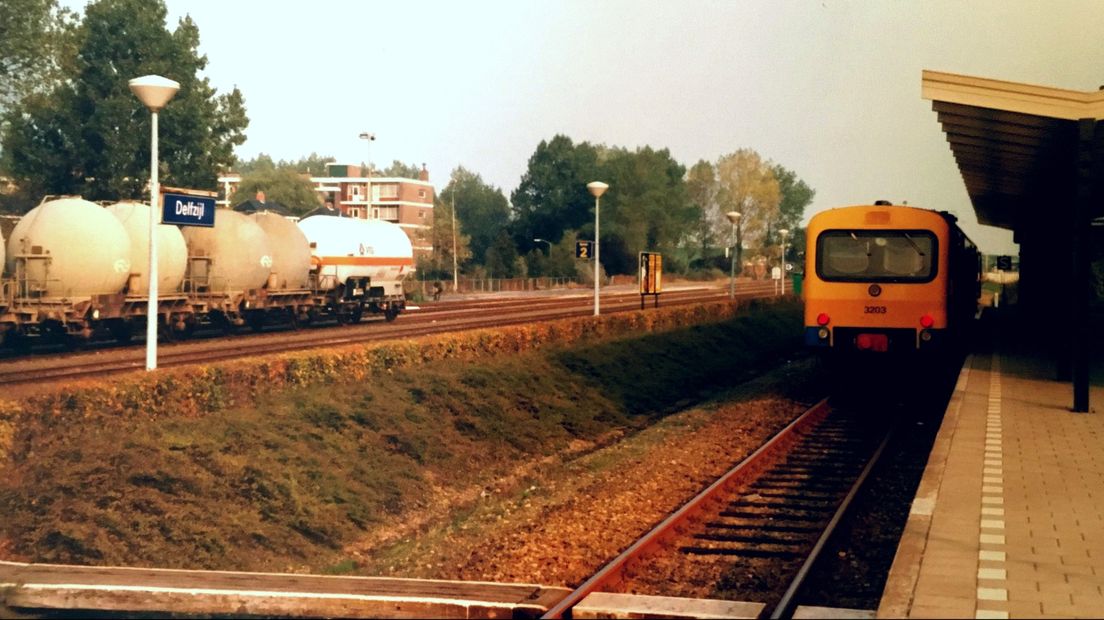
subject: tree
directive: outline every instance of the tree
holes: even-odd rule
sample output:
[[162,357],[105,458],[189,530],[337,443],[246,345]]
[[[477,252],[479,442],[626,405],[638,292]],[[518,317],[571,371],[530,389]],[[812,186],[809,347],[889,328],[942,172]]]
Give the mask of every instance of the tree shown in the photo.
[[296,215],[302,215],[321,205],[320,196],[315,190],[308,176],[298,172],[288,165],[280,168],[262,169],[243,174],[237,188],[230,198],[230,205],[233,206],[255,197],[258,191],[263,191],[266,201],[274,201],[286,206]]
[[743,238],[748,236],[761,245],[767,238],[769,225],[777,220],[780,197],[779,185],[771,167],[753,149],[740,149],[719,159],[716,165],[718,181],[718,202],[723,213],[735,211],[741,214],[736,226],[736,262],[742,264]]
[[803,181],[797,177],[796,173],[777,163],[773,167],[773,172],[779,184],[781,199],[779,205],[779,212],[777,228],[784,228],[791,231],[787,254],[798,257],[805,249],[804,229],[800,226],[805,210],[811,204],[816,192]]
[[451,200],[454,196],[450,193],[450,201],[445,201],[439,196],[435,198],[433,225],[431,231],[431,242],[433,247],[432,264],[433,272],[430,277],[440,278],[452,275],[453,266],[454,246],[457,268],[471,258],[470,243],[470,236],[463,234],[459,221],[454,224],[455,219]]
[[[684,179],[686,169],[671,157],[668,149],[656,150],[646,146],[633,151],[622,148],[599,149],[601,179],[611,186],[601,200],[601,261],[607,272],[613,274],[631,274],[636,272],[639,251],[659,251],[672,260],[693,224],[694,209],[689,200]],[[591,217],[593,217],[593,198],[591,198]]]
[[406,165],[398,160],[393,160],[392,164],[387,168],[382,171],[382,176],[414,179],[418,179],[422,168],[415,164]]
[[491,245],[485,252],[484,264],[488,277],[495,278],[511,278],[517,276],[518,256],[517,249],[508,231],[504,228],[500,228]]
[[233,148],[244,141],[244,130],[248,123],[240,91],[218,96],[206,78],[197,77],[208,61],[198,53],[199,31],[190,17],[183,18],[171,33],[165,25],[166,10],[162,0],[100,0],[87,6],[85,16],[75,31],[76,60],[66,72],[66,80],[44,95],[29,95],[8,114],[3,139],[4,167],[20,187],[40,193],[82,195],[89,200],[114,200],[144,197],[149,173],[150,115],[128,88],[129,79],[148,74],[164,75],[181,83],[179,92],[160,114],[160,150],[161,180],[165,185],[214,190],[219,170],[227,169],[233,161]]
[[556,135],[549,141],[542,140],[529,160],[527,170],[511,197],[515,222],[515,240],[520,248],[535,249],[534,238],[542,238],[554,243],[559,241],[567,230],[578,230],[589,222],[593,222],[593,200],[586,188],[587,183],[596,179],[598,171],[598,156],[596,148],[585,142],[576,145],[566,136]]
[[0,5],[0,115],[30,94],[46,92],[60,80],[62,68],[72,54],[71,39],[75,16],[67,9],[59,8],[56,0],[4,0]]
[[477,261],[484,261],[491,246],[495,244],[500,232],[505,229],[510,222],[510,208],[501,189],[485,184],[481,176],[458,166],[453,172],[449,183],[441,193],[441,202],[455,203],[457,220],[462,230],[469,235],[471,257]]
[[714,167],[709,161],[700,160],[688,170],[686,182],[688,197],[694,209],[693,215],[694,221],[688,238],[695,243],[699,261],[703,261],[709,256],[710,248],[716,247],[719,239],[724,238],[723,227],[727,222],[720,211],[718,201],[718,185]]
[[301,174],[312,176],[327,176],[327,165],[337,160],[331,156],[322,156],[312,152],[309,156],[292,161],[279,160],[278,162],[273,160],[271,156],[261,153],[252,160],[244,160],[236,158],[232,169],[241,174],[262,170],[289,169]]

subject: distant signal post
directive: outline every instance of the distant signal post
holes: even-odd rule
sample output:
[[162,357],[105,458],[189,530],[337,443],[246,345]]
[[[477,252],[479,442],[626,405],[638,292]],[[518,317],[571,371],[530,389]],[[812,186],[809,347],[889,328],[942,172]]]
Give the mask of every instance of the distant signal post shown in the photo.
[[662,257],[660,253],[642,252],[639,255],[639,284],[641,299],[641,310],[645,308],[645,297],[651,294],[654,298],[654,307],[658,308],[658,301],[662,286]]

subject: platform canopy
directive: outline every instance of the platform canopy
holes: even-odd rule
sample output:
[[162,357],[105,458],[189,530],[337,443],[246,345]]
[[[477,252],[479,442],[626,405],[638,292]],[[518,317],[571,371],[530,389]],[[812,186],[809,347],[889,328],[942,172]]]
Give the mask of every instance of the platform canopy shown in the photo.
[[1069,90],[923,70],[922,97],[930,101],[957,163],[979,223],[1012,230],[1020,248],[1019,305],[1030,329],[1020,331],[1019,340],[1033,337],[1054,352],[1058,379],[1073,379],[1074,411],[1088,411],[1090,261],[1091,223],[1104,216],[1104,91]]
[[[1031,225],[1041,203],[1060,198],[1072,200],[1077,180],[1079,121],[1104,119],[1104,91],[1077,91],[925,70],[922,74],[922,97],[931,101],[954,156],[980,223],[1020,232],[1023,225]],[[1097,134],[1090,139],[1096,162],[1104,161],[1104,140]]]

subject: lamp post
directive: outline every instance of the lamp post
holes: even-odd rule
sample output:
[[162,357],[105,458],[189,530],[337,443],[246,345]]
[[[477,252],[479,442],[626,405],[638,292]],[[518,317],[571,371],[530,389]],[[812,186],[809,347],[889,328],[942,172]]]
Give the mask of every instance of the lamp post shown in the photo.
[[784,228],[779,230],[779,233],[781,237],[781,294],[785,296],[786,270],[786,237],[790,230]]
[[599,235],[599,218],[600,198],[608,188],[608,184],[598,181],[594,181],[587,184],[587,188],[591,194],[595,197],[595,236],[594,259],[595,263],[594,272],[594,316],[600,316],[599,285],[600,250]]
[[151,111],[151,148],[149,246],[146,371],[156,370],[157,362],[158,288],[157,226],[160,218],[160,189],[158,175],[158,112],[173,98],[180,86],[178,82],[156,75],[147,75],[129,80],[128,84],[131,91]]
[[367,167],[367,209],[366,218],[372,218],[372,206],[373,202],[372,195],[372,183],[371,179],[372,167],[370,156],[370,143],[376,140],[376,134],[369,132],[360,132],[359,138],[367,141],[369,147],[367,152],[368,156]]
[[725,215],[732,225],[730,235],[730,250],[731,254],[730,271],[730,299],[734,299],[735,295],[735,266],[737,261],[736,256],[736,247],[733,242],[733,238],[736,230],[737,225],[742,213],[735,211],[729,211]]
[[533,241],[548,244],[549,254],[550,257],[552,246],[552,242],[542,239],[538,238],[534,238]]
[[453,285],[454,283],[453,292],[458,292],[458,277],[457,240],[457,231],[455,205],[455,187],[450,195],[451,201],[452,236]]

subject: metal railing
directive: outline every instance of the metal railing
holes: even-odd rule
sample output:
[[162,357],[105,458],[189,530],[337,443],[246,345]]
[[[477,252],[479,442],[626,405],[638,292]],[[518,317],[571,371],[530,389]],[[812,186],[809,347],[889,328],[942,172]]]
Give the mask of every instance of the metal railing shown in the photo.
[[458,280],[458,286],[454,289],[453,282],[450,278],[435,281],[413,280],[406,280],[406,292],[411,293],[420,293],[424,296],[432,296],[435,283],[439,282],[444,293],[521,292],[569,288],[581,285],[574,278],[566,277],[540,277],[536,278],[462,278]]

